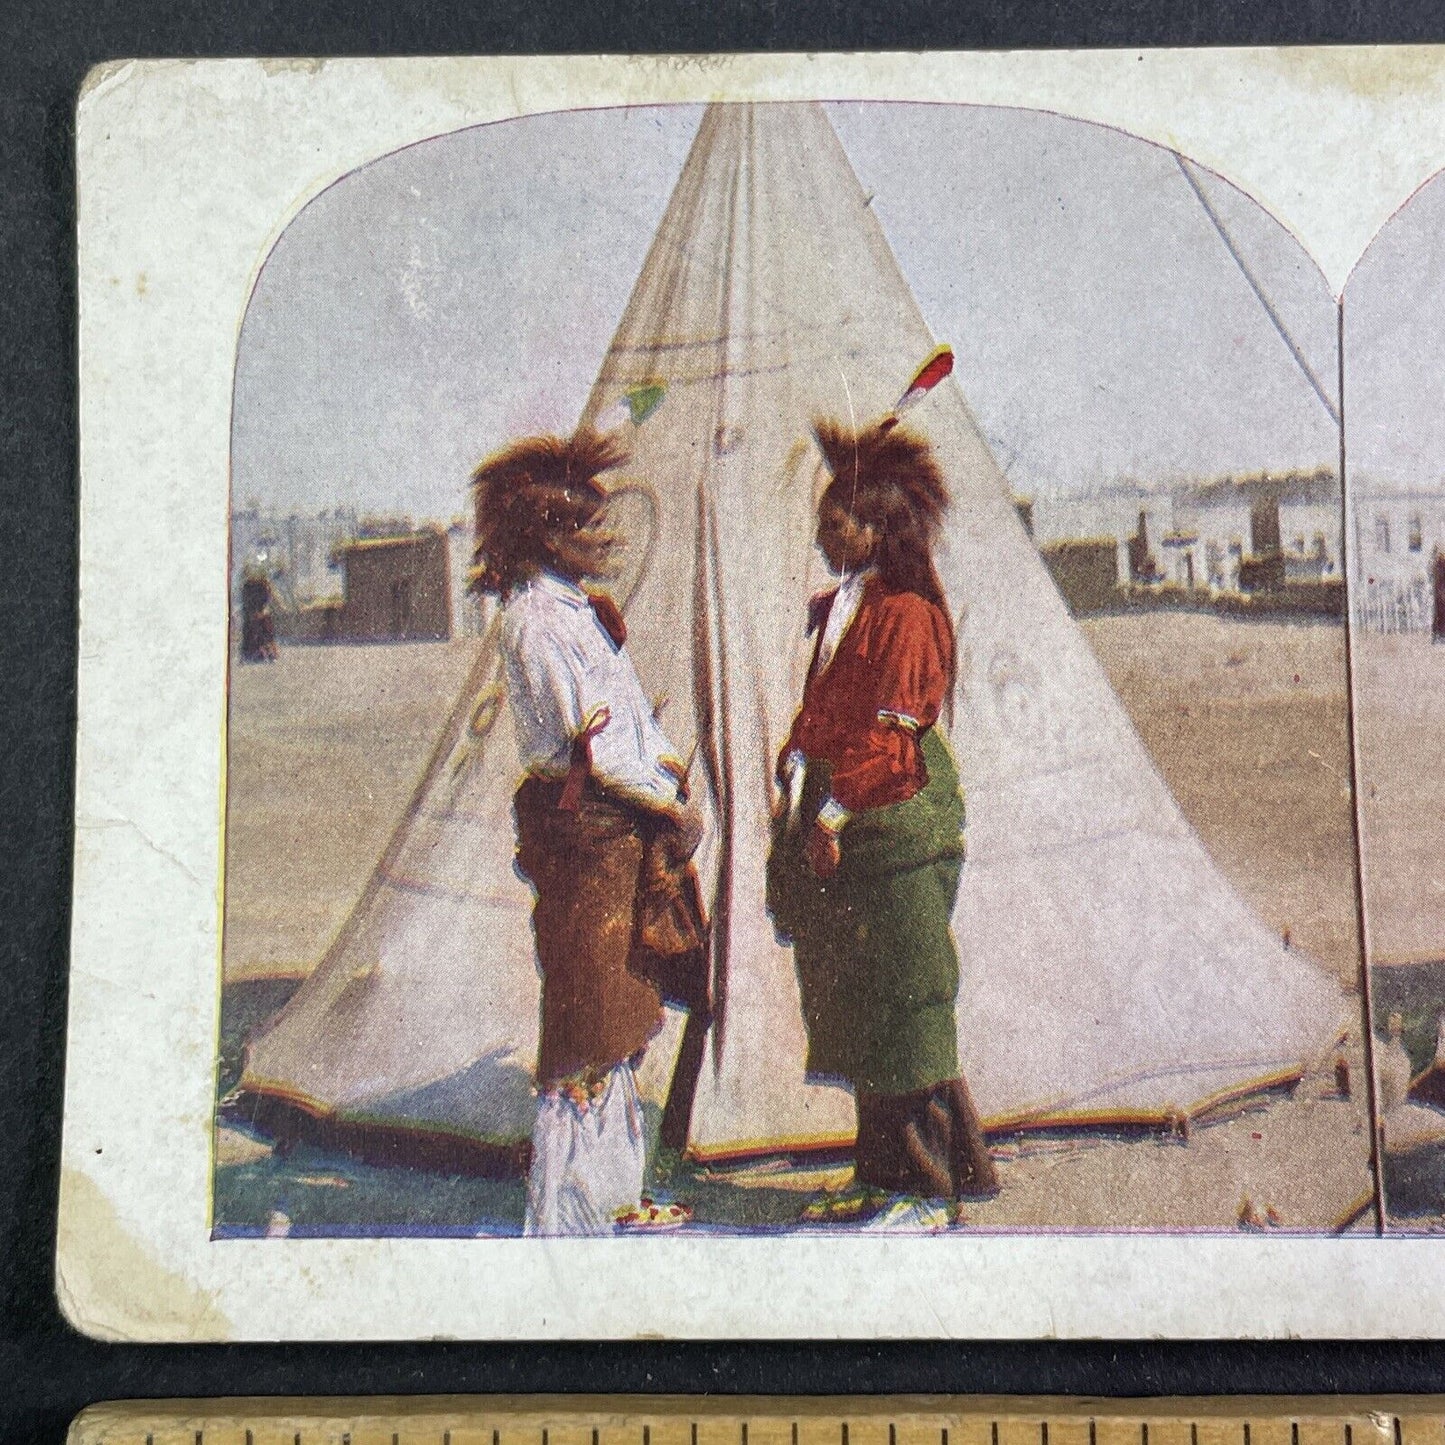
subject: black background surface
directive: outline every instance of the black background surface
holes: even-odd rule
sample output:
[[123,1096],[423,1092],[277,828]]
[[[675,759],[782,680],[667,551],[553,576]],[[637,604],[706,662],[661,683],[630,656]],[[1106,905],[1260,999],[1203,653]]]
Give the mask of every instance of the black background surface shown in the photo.
[[76,439],[73,106],[84,73],[95,62],[122,57],[315,54],[554,53],[902,48],[1028,48],[1415,41],[1445,39],[1445,8],[1402,0],[1206,0],[1170,5],[1144,0],[1001,0],[985,9],[944,0],[793,0],[652,0],[438,0],[413,4],[316,0],[310,4],[105,0],[92,5],[0,4],[0,591],[0,1251],[0,1441],[60,1441],[72,1414],[95,1400],[143,1396],[582,1391],[761,1393],[963,1392],[1132,1394],[1438,1390],[1445,1379],[1445,1348],[1438,1344],[947,1343],[650,1345],[462,1344],[138,1347],[104,1346],[76,1336],[58,1315],[52,1285],[65,1012],[76,646]]

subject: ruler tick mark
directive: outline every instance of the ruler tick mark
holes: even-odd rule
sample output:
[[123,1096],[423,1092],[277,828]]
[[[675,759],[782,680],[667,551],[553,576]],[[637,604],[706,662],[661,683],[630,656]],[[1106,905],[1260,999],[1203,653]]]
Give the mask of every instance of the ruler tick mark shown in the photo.
[[[1268,1445],[1277,1433],[1280,1445],[1316,1445],[1314,1433],[1307,1437],[1302,1426],[1307,1419],[1320,1438],[1318,1445],[1329,1445],[1331,1429],[1335,1445],[1420,1445],[1413,1417],[1411,1430],[1406,1433],[1403,1416],[1394,1412],[1346,1417],[1340,1412],[1319,1414],[1310,1401],[1297,1398],[1258,1416],[1267,1435],[1256,1435],[1252,1420],[1232,1411],[1210,1416],[1210,1431],[1201,1429],[1201,1416],[1182,1415],[1171,1421],[1144,1417],[1138,1412],[1093,1416],[1076,1406],[1033,1417],[1036,1434],[1029,1442],[1028,1416],[1008,1416],[1009,1436],[1004,1439],[1004,1417],[937,1410],[910,1419],[918,1428],[916,1445],[938,1445],[969,1445],[961,1435],[955,1442],[949,1421],[954,1418],[977,1445],[1118,1445],[1128,1445],[1128,1430],[1137,1429],[1132,1445]],[[455,1415],[461,1435],[450,1427],[433,1436],[437,1422],[401,1412],[378,1418],[360,1404],[338,1419],[325,1420],[293,1415],[290,1422],[262,1413],[223,1424],[217,1417],[198,1420],[194,1408],[135,1420],[127,1439],[138,1445],[159,1445],[166,1439],[180,1439],[187,1445],[217,1445],[222,1434],[242,1445],[257,1445],[261,1439],[286,1440],[285,1423],[295,1432],[286,1445],[318,1445],[322,1434],[335,1445],[358,1445],[366,1438],[398,1445],[412,1439],[450,1445],[464,1437],[491,1445],[567,1445],[564,1434],[585,1445],[603,1445],[598,1416],[577,1418],[564,1410],[552,1417],[562,1433],[555,1442],[536,1416],[492,1415],[509,1421],[506,1442],[498,1425],[486,1431],[485,1416],[475,1422],[467,1414]],[[748,1417],[700,1402],[700,1410],[708,1411],[709,1439],[716,1445],[728,1445],[726,1430],[736,1430],[730,1445],[767,1445],[774,1431],[782,1445],[828,1445],[829,1420],[838,1431],[831,1445],[907,1445],[887,1402],[879,1400],[859,1415],[866,1435],[852,1439],[852,1420],[836,1412],[811,1420],[808,1442],[802,1439],[801,1418],[784,1412],[755,1412]],[[649,1418],[630,1414],[609,1437],[613,1445],[668,1445],[667,1424],[662,1435],[654,1436]],[[701,1412],[673,1445],[703,1445]],[[1364,1433],[1356,1436],[1353,1420],[1362,1419]],[[764,1433],[753,1437],[753,1420],[761,1423]],[[100,1445],[100,1436],[82,1437]],[[104,1439],[122,1445],[107,1432]],[[786,1421],[788,1435],[779,1433]],[[1097,1429],[1101,1417],[1107,1429]]]

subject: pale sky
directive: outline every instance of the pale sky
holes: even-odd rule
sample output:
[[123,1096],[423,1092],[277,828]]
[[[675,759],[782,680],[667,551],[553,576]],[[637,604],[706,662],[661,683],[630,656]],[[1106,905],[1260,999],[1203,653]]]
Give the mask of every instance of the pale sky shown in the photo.
[[[574,427],[699,123],[698,107],[655,107],[537,117],[459,132],[387,156],[338,181],[299,214],[265,263],[243,326],[236,385],[232,479],[236,502],[310,512],[343,504],[436,517],[463,512],[470,467],[513,434]],[[828,111],[934,335],[955,346],[958,376],[1016,491],[1064,493],[1127,475],[1146,480],[1333,463],[1338,446],[1334,425],[1168,152],[1110,130],[1039,113],[980,107],[844,103]],[[1336,384],[1335,309],[1320,273],[1286,230],[1223,180],[1196,172],[1250,269],[1331,398]]]
[[1347,438],[1347,467],[1351,477],[1407,488],[1445,492],[1445,249],[1438,240],[1445,231],[1445,177],[1438,177],[1422,188],[1379,233],[1350,277],[1345,293]]

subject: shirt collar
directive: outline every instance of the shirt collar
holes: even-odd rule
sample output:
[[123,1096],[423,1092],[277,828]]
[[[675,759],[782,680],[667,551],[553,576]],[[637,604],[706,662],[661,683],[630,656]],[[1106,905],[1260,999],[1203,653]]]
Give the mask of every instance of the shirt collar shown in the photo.
[[585,591],[572,582],[547,569],[542,569],[532,578],[528,585],[541,591],[575,608],[581,608],[590,605],[590,601]]
[[852,596],[861,594],[867,584],[876,573],[876,567],[871,564],[859,570],[845,574],[841,581],[838,589],[841,595]]

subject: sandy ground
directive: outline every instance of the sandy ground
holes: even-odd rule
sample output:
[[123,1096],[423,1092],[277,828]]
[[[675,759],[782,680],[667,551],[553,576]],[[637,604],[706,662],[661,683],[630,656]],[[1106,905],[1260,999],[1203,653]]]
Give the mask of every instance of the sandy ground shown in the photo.
[[1088,620],[1083,628],[1176,799],[1225,874],[1264,920],[1351,983],[1358,978],[1359,956],[1349,782],[1349,733],[1343,629],[1335,626],[1226,621],[1206,614],[1160,613]]
[[224,968],[227,981],[263,975],[303,975],[316,963],[351,908],[408,800],[438,732],[458,693],[475,652],[476,641],[383,646],[285,647],[275,664],[233,665],[229,722]]
[[[1328,626],[1225,621],[1209,615],[1157,614],[1091,620],[1084,629],[1181,806],[1226,874],[1263,917],[1347,981],[1357,973],[1342,630]],[[467,669],[473,643],[392,647],[288,649],[276,665],[236,668],[232,692],[225,971],[228,982],[271,974],[301,974],[316,962],[366,879]],[[1328,1062],[1293,1095],[1177,1142],[1096,1138],[1004,1144],[998,1152],[1005,1186],[1000,1199],[970,1212],[980,1227],[1233,1227],[1242,1202],[1276,1210],[1286,1228],[1328,1228],[1369,1186],[1363,1088],[1341,1101]],[[782,1223],[794,1214],[797,1191],[813,1180],[695,1178],[716,1219]],[[233,1165],[235,1187],[258,1209],[269,1191],[266,1161]],[[1351,1046],[1353,1079],[1364,1078],[1357,1042]]]
[[[979,1225],[1047,1227],[1065,1221],[1070,1228],[1138,1228],[1165,1225],[1205,1228],[1236,1227],[1242,1210],[1252,1204],[1258,1216],[1275,1215],[1285,1229],[1330,1229],[1370,1187],[1368,1113],[1359,1089],[1351,1099],[1342,1099],[1327,1076],[1308,1077],[1290,1098],[1263,1103],[1228,1121],[1194,1131],[1186,1143],[1157,1140],[1122,1142],[1085,1136],[1054,1141],[1051,1148],[1023,1141],[1012,1155],[1005,1145],[999,1163],[1001,1191],[997,1199],[968,1208],[970,1221]],[[1355,1079],[1363,1079],[1361,1049],[1351,1046]]]
[[1360,634],[1355,651],[1365,896],[1371,960],[1381,965],[1445,960],[1445,648],[1420,635],[1386,636]]

